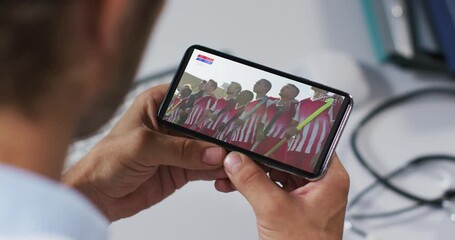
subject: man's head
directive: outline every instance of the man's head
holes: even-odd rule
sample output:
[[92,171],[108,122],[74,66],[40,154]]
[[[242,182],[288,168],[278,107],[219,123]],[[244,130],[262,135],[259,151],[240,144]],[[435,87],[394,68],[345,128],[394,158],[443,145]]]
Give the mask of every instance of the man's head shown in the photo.
[[183,90],[188,88],[188,89],[192,90],[192,88],[191,84],[185,84],[179,88],[178,91],[181,92]]
[[0,0],[0,77],[0,109],[6,108],[15,109],[22,114],[32,117],[31,119],[57,117],[54,109],[66,107],[74,111],[74,121],[77,126],[75,135],[88,135],[98,128],[110,117],[121,102],[131,83],[153,24],[162,6],[163,1],[136,0],[132,1],[101,0]]
[[200,84],[198,86],[198,91],[204,91],[205,86],[207,82],[206,80],[202,80]]
[[236,102],[240,105],[244,105],[252,101],[254,97],[254,93],[248,90],[243,90],[238,94],[236,98]]
[[314,93],[312,99],[317,99],[322,98],[327,96],[327,91],[316,87],[312,87],[311,89],[312,89]]
[[300,92],[300,91],[295,85],[291,84],[284,85],[281,89],[279,94],[282,99],[285,100],[290,100],[295,99]]
[[192,93],[192,91],[191,87],[185,87],[181,89],[180,92],[180,97],[183,98],[189,97]]
[[271,82],[266,79],[259,79],[261,80],[257,81],[253,87],[253,92],[255,92],[257,94],[267,94],[270,90],[272,86]]
[[231,95],[235,96],[240,93],[241,90],[242,92],[242,87],[239,83],[235,82],[231,82],[227,88],[226,91],[227,95]]
[[212,79],[208,80],[204,87],[204,93],[207,94],[212,94],[218,87],[218,85],[216,81]]

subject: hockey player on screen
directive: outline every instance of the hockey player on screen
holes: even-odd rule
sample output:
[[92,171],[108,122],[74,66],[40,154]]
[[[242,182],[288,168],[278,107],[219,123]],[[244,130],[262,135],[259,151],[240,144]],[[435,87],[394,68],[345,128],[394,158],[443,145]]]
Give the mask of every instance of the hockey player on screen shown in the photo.
[[[266,110],[264,115],[261,121],[258,125],[256,141],[251,150],[261,154],[267,153],[270,149],[287,136],[287,131],[288,127],[296,113],[296,109],[298,102],[296,98],[300,91],[294,84],[288,84],[283,86],[279,94],[280,95],[280,99],[271,104]],[[284,145],[270,156],[273,159],[283,161],[288,146]]]
[[235,100],[236,104],[229,109],[227,111],[217,129],[217,131],[214,135],[215,138],[225,141],[226,137],[229,132],[232,132],[236,125],[236,122],[245,109],[245,105],[253,100],[254,96],[253,92],[248,90],[244,90],[239,93]]
[[218,126],[221,124],[222,120],[227,113],[228,110],[234,107],[236,103],[235,99],[242,89],[242,87],[239,83],[235,82],[231,82],[228,86],[226,90],[227,97],[217,99],[214,105],[210,109],[206,110],[203,116],[199,120],[197,124],[200,128],[200,132],[204,134],[209,136],[213,136],[217,131]]
[[187,108],[186,111],[188,114],[188,116],[183,126],[187,128],[195,130],[197,127],[197,122],[206,110],[210,109],[214,103],[215,103],[216,99],[213,93],[217,88],[218,87],[217,82],[211,79],[204,85],[203,95],[197,99],[196,99],[192,108]]
[[256,99],[253,101],[247,104],[243,113],[236,122],[236,126],[234,130],[228,133],[227,136],[228,140],[231,144],[236,145],[245,149],[251,149],[255,141],[256,137],[256,133],[258,124],[261,120],[264,114],[267,107],[278,98],[273,98],[266,95],[270,90],[272,86],[271,82],[266,79],[261,79],[256,82],[253,88],[253,92],[256,93]]

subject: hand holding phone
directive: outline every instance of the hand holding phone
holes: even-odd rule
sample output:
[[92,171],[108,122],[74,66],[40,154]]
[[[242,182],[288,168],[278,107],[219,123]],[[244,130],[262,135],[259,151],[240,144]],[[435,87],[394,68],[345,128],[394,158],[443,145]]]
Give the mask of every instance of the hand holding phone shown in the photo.
[[[353,105],[352,98],[348,93],[245,60],[201,46],[192,46],[186,52],[158,114],[158,119],[162,125],[191,137],[215,143],[231,151],[238,151],[267,166],[311,180],[319,179],[325,172]],[[165,114],[171,107],[171,102],[187,102],[180,108],[171,108],[175,112],[185,112],[187,116],[183,120],[164,118]],[[191,94],[183,98],[180,93],[185,87],[191,89]],[[205,112],[211,112],[217,118],[205,118]]]
[[[289,239],[342,239],[345,211],[349,186],[349,177],[336,155],[334,155],[331,166],[324,178],[316,182],[309,182],[304,179],[274,169],[269,172],[270,179],[264,171],[246,156],[238,153],[229,153],[225,160],[224,165],[230,182],[221,182],[217,180],[217,189],[224,192],[230,191],[232,185],[246,198],[253,209],[256,216],[260,239],[274,240]],[[276,183],[281,184],[281,189]]]

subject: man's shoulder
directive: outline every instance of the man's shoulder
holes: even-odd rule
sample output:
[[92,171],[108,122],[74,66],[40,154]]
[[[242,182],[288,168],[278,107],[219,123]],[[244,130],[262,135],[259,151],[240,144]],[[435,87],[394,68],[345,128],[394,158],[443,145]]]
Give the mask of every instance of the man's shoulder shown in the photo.
[[312,101],[311,98],[305,98],[301,100],[300,99],[300,103],[305,102]]
[[[67,237],[67,239],[107,239],[108,233],[107,228],[109,223],[94,206],[84,197],[78,192],[41,176],[16,168],[0,164],[0,211],[0,240],[2,236],[22,236],[25,232],[29,234],[47,234]],[[84,231],[78,231],[78,229],[84,229]]]
[[199,98],[200,99],[205,101],[214,100],[216,101],[220,99],[217,99],[215,95],[211,94],[212,95],[204,95]]

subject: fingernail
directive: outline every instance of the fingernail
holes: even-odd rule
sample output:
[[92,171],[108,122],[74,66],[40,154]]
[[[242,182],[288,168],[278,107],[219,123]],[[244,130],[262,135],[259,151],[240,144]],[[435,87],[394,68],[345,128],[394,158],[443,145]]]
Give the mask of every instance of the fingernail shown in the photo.
[[222,161],[221,154],[222,156],[222,149],[218,147],[211,147],[207,149],[206,149],[203,154],[203,159],[202,159],[205,164],[216,166],[221,165]]
[[226,169],[229,173],[233,174],[237,173],[240,168],[242,163],[242,160],[241,155],[235,152],[232,152],[228,154],[224,161],[224,165]]

